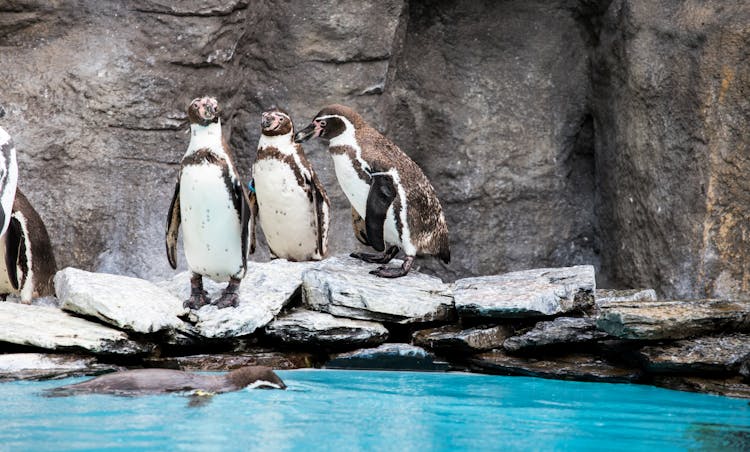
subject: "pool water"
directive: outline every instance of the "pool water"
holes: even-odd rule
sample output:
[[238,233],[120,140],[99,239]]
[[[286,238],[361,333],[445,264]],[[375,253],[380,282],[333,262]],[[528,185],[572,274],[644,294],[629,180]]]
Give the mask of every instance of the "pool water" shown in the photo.
[[648,386],[558,381],[523,377],[488,376],[475,374],[312,370],[278,371],[289,387],[288,391],[246,390],[196,400],[180,395],[129,397],[98,395],[53,398],[43,397],[44,389],[85,380],[81,378],[41,382],[0,383],[0,450],[274,450],[416,450],[575,450],[750,450],[750,407],[746,400],[667,390]]

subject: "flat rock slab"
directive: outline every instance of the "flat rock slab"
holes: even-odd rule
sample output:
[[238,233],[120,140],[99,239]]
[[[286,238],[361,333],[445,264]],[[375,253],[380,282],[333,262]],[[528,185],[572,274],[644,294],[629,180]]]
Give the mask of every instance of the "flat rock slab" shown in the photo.
[[298,309],[279,317],[266,326],[265,333],[269,336],[280,341],[285,344],[307,346],[322,346],[348,349],[379,345],[388,338],[388,331],[381,323],[337,317],[330,314],[302,309]]
[[597,289],[595,292],[595,302],[597,306],[615,302],[653,301],[657,301],[657,295],[654,289],[628,289],[624,290],[614,289]]
[[571,344],[592,342],[611,337],[607,333],[597,329],[595,318],[580,318],[560,317],[550,321],[538,322],[532,329],[520,335],[508,338],[503,345],[506,350],[512,352],[518,352],[536,348],[567,344]]
[[[742,381],[741,377],[719,378],[710,378],[691,376],[681,376],[662,375],[655,376],[652,382],[654,385],[666,388],[683,391],[705,393],[730,397],[750,399],[750,385]],[[739,450],[747,450],[740,448]]]
[[647,371],[655,373],[670,373],[721,372],[737,372],[745,360],[750,359],[750,334],[732,334],[728,335],[703,337],[692,339],[686,339],[661,345],[651,345],[641,348],[638,353]]
[[[248,335],[265,326],[289,303],[297,292],[301,284],[303,272],[319,264],[315,262],[291,262],[279,259],[264,263],[248,262],[248,270],[240,285],[239,294],[239,307],[220,309],[210,304],[193,313],[192,319],[195,323],[195,328],[199,335],[210,338],[224,338]],[[158,283],[182,301],[190,296],[190,272],[182,272],[167,282]],[[204,277],[204,288],[212,300],[218,299],[227,283],[217,283]]]
[[614,302],[600,307],[600,314],[597,321],[598,328],[614,336],[625,339],[657,340],[664,339],[680,339],[729,331],[743,332],[750,331],[750,301],[696,300],[694,301],[674,301]]
[[[405,324],[420,322],[451,320],[454,316],[453,300],[449,286],[437,278],[413,271],[404,277],[392,279],[378,277],[367,273],[379,266],[348,257],[336,257],[322,261],[319,267],[305,272],[303,276],[303,302],[310,309],[329,313],[336,316],[364,320],[394,322]],[[400,265],[400,261],[394,260],[389,265]]]
[[54,278],[55,289],[63,310],[86,316],[97,318],[103,322],[125,330],[141,333],[153,333],[165,330],[177,330],[185,327],[184,322],[178,317],[186,313],[181,301],[171,293],[145,280],[124,276],[89,272],[69,267],[57,273]]
[[478,352],[501,347],[506,338],[513,334],[513,328],[506,325],[487,327],[477,327],[462,329],[455,325],[448,325],[442,327],[417,331],[412,336],[413,343],[418,346],[445,353]]
[[509,355],[499,349],[478,355],[470,359],[471,369],[489,373],[508,375],[521,375],[556,379],[590,381],[621,382],[632,382],[638,380],[640,374],[638,370],[625,368],[614,365],[598,357],[581,354],[573,354],[547,359],[525,358]]
[[363,349],[333,356],[331,360],[326,363],[325,368],[354,369],[391,370],[445,371],[449,369],[449,365],[444,362],[436,361],[435,356],[422,348],[402,343],[387,343],[375,348]]
[[119,366],[99,363],[94,357],[62,354],[16,353],[0,355],[0,381],[25,380],[41,380],[56,379],[80,376],[97,375],[102,373],[120,370]]
[[152,345],[138,343],[129,339],[125,333],[93,322],[72,316],[56,308],[10,303],[0,303],[0,341],[43,348],[51,350],[81,349],[97,354],[110,354],[127,355],[147,352],[153,349]]
[[538,269],[514,272],[498,275],[467,278],[456,281],[454,285],[454,293],[455,305],[459,315],[467,317],[496,318],[512,318],[556,315],[573,311],[584,311],[594,306],[595,272],[593,266],[585,265],[571,267]]
[[227,371],[246,366],[266,366],[275,369],[292,369],[313,367],[316,363],[312,354],[304,352],[283,352],[266,349],[258,349],[260,350],[237,353],[219,354],[204,354],[154,359],[148,360],[147,364],[152,367],[170,368],[188,371]]

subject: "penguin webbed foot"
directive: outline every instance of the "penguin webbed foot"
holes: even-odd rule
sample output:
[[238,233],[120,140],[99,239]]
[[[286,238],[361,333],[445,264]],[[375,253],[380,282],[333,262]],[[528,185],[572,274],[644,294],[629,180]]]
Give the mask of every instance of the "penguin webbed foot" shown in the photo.
[[212,303],[212,304],[216,306],[220,309],[231,307],[237,307],[239,303],[239,295],[236,293],[228,293],[224,292],[221,297]]
[[377,253],[367,253],[361,252],[355,253],[351,253],[350,257],[358,259],[368,263],[386,264],[392,260],[398,253],[399,250],[397,246],[392,246],[381,254]]
[[208,295],[206,291],[202,290],[198,291],[193,291],[189,299],[185,300],[183,303],[183,307],[195,310],[197,310],[204,306],[209,304]]
[[239,296],[238,292],[240,283],[240,280],[235,278],[231,278],[227,286],[224,290],[220,298],[211,303],[216,306],[220,309],[231,307],[237,307],[239,304]]
[[375,270],[370,271],[369,273],[379,277],[386,278],[396,278],[404,276],[408,274],[413,264],[414,258],[413,256],[406,256],[403,263],[401,267],[394,267],[382,266]]

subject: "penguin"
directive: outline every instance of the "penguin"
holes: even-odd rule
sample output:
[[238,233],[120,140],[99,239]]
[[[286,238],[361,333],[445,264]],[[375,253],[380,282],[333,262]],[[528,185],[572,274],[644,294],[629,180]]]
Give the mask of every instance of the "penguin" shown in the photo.
[[252,213],[252,202],[240,180],[234,165],[231,151],[222,137],[219,103],[212,97],[195,98],[189,105],[187,111],[191,136],[188,148],[181,161],[181,167],[167,218],[166,244],[168,261],[173,269],[177,268],[176,249],[180,224],[183,232],[183,247],[188,266],[192,272],[190,298],[184,302],[184,306],[191,309],[199,309],[210,302],[203,288],[202,276],[207,277],[217,282],[229,282],[220,297],[212,303],[219,308],[236,307],[239,301],[238,291],[240,283],[246,272],[248,255],[254,252],[255,242]]
[[18,172],[15,145],[10,135],[0,126],[0,236],[4,235],[9,226],[16,192],[18,177]]
[[6,258],[0,262],[0,294],[4,297],[10,294],[17,294],[23,303],[30,304],[33,298],[55,295],[53,279],[57,271],[57,267],[50,239],[44,223],[37,212],[20,189],[16,189],[13,206],[8,228],[4,237],[0,242],[0,253]]
[[365,235],[358,230],[357,219],[352,219],[357,239],[383,254],[353,253],[352,257],[373,263],[387,264],[402,250],[406,256],[400,269],[384,265],[370,272],[380,277],[395,278],[407,275],[417,255],[435,255],[446,263],[450,262],[448,230],[442,208],[434,189],[420,168],[392,142],[368,125],[360,115],[350,108],[342,105],[331,105],[322,109],[308,126],[295,135],[295,141],[299,143],[318,137],[328,141],[338,182],[356,213],[365,220]]
[[330,205],[326,192],[305,155],[301,146],[293,141],[294,129],[290,116],[282,109],[272,109],[262,113],[261,125],[262,133],[258,144],[256,161],[253,166],[253,181],[258,207],[258,219],[273,256],[291,261],[321,260],[327,255]]

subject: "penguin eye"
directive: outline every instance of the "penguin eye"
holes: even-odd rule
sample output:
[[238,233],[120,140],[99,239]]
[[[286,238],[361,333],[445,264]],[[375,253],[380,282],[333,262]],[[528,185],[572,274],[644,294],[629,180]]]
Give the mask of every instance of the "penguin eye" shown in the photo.
[[322,127],[326,127],[326,123],[327,124],[325,120],[321,120],[320,119],[319,124]]

